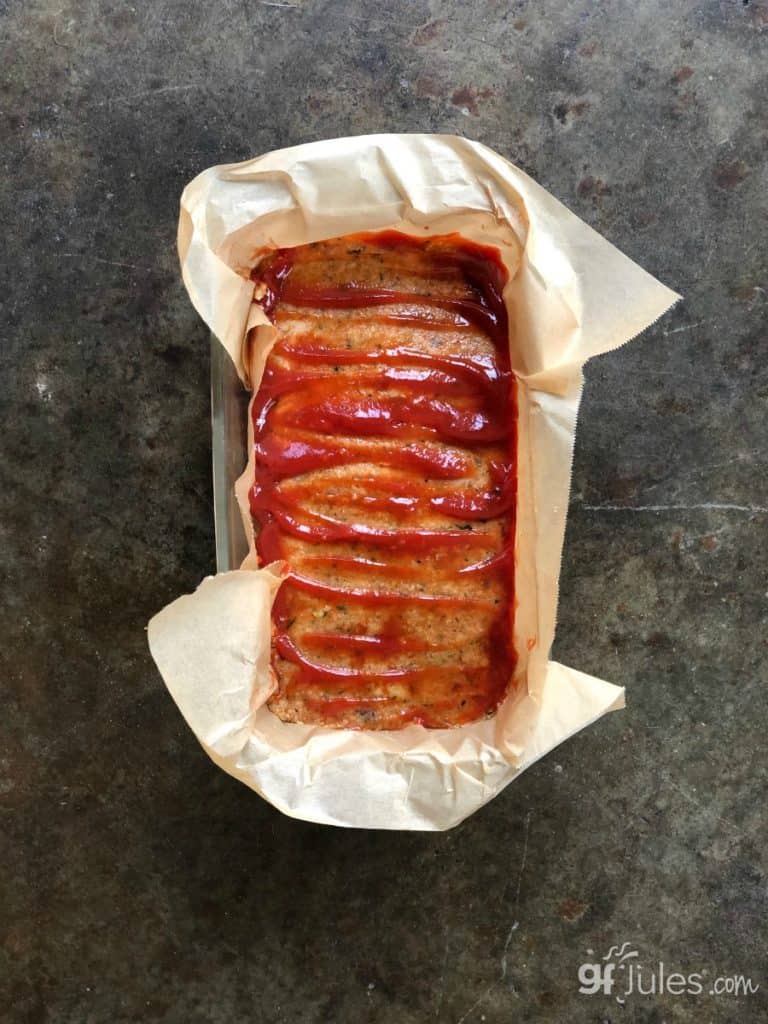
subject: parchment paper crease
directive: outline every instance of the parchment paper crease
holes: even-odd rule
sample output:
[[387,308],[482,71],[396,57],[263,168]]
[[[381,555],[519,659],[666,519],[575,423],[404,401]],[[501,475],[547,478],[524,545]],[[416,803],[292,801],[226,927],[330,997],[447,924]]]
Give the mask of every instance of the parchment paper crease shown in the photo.
[[[182,195],[178,242],[183,278],[193,304],[231,356],[243,381],[256,388],[275,332],[254,300],[248,271],[264,248],[291,246],[360,231],[392,228],[420,236],[453,232],[499,248],[512,276],[504,296],[510,312],[512,366],[519,380],[518,496],[515,553],[515,644],[519,657],[513,688],[494,719],[452,730],[428,730],[416,725],[397,732],[358,732],[282,723],[264,705],[275,684],[270,669],[270,607],[280,580],[269,567],[258,569],[252,551],[241,570],[206,579],[194,594],[179,598],[152,619],[148,630],[151,652],[181,712],[212,759],[289,816],[343,826],[398,829],[448,829],[472,813],[545,753],[607,712],[624,706],[624,689],[548,660],[555,629],[558,578],[567,511],[572,453],[585,360],[624,344],[665,312],[678,298],[583,223],[525,174],[487,147],[455,136],[379,135],[317,142],[271,153],[248,162],[210,168],[192,181]],[[254,472],[252,457],[237,487],[248,531],[246,494]]]

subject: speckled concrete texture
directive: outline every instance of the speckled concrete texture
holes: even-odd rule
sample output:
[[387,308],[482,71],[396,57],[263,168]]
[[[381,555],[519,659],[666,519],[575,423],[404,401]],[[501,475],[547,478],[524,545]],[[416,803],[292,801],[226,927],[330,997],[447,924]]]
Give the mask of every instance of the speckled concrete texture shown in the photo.
[[[533,2],[162,0],[0,0],[0,117],[2,486],[2,767],[0,1020],[14,1024],[315,1024],[424,1024],[761,1022],[768,1019],[766,813],[768,498],[766,491],[768,16],[767,0],[544,0]],[[214,570],[208,386],[208,337],[180,285],[174,249],[178,195],[198,170],[300,141],[381,130],[458,132],[483,141],[512,159],[686,300],[635,343],[589,366],[576,456],[556,657],[627,686],[630,706],[562,746],[467,823],[438,835],[347,832],[288,821],[207,760],[168,697],[147,653],[143,624],[158,608]],[[612,993],[580,994],[578,969],[631,941],[646,970],[704,973],[703,994],[622,995],[621,972]],[[747,975],[760,990],[737,998],[709,994],[716,975]]]

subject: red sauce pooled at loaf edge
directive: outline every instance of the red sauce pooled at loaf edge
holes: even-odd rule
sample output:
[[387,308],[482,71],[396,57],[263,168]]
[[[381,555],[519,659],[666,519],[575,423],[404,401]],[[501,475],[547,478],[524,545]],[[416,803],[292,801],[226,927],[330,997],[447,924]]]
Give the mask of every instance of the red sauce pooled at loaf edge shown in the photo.
[[[442,678],[446,667],[380,670],[322,664],[322,654],[347,650],[357,657],[451,649],[402,632],[397,610],[409,604],[452,607],[483,604],[476,599],[427,593],[399,594],[380,587],[331,586],[304,574],[311,564],[366,570],[394,579],[420,580],[419,552],[427,552],[456,577],[494,574],[504,580],[506,594],[489,632],[489,664],[477,668],[479,694],[469,696],[458,724],[492,712],[504,696],[516,660],[512,645],[516,416],[515,385],[509,362],[507,313],[501,294],[508,275],[497,250],[454,236],[420,240],[394,231],[350,236],[345,240],[392,249],[427,249],[431,267],[461,273],[474,298],[456,299],[356,285],[319,288],[292,283],[293,249],[275,250],[251,274],[265,289],[260,305],[273,321],[279,320],[281,306],[317,309],[372,309],[372,321],[434,330],[479,328],[494,342],[494,358],[442,356],[397,345],[374,351],[347,351],[308,335],[277,341],[272,353],[292,360],[290,371],[269,359],[252,407],[256,473],[249,497],[251,514],[258,528],[256,548],[262,565],[285,559],[281,538],[289,535],[318,546],[316,554],[301,556],[302,572],[290,567],[273,606],[275,652],[299,667],[291,686],[343,685],[343,694],[306,700],[329,721],[352,710],[385,708],[401,722],[440,727],[440,712],[453,707],[449,694],[429,712],[409,707],[398,713],[394,698],[364,692],[371,683]],[[344,504],[393,514],[397,529],[345,522],[307,510],[302,504],[315,490],[294,478],[312,471],[356,462],[380,465],[411,473],[407,480],[372,479],[363,498],[344,495]],[[290,588],[360,606],[362,616],[366,607],[393,608],[386,629],[376,636],[360,631],[348,635],[306,631],[299,644],[286,634]],[[460,451],[430,447],[425,438],[466,448],[505,444],[505,458],[490,464],[491,490],[452,489],[450,494],[435,495],[429,481],[462,479],[472,464]],[[456,560],[468,548],[488,547],[487,535],[472,532],[472,521],[504,516],[506,530],[502,551],[480,553],[470,566]],[[323,543],[359,541],[385,554],[349,558],[323,553]],[[460,525],[436,530],[408,524],[417,511],[445,514]],[[355,397],[357,386],[401,388],[407,395],[394,398]],[[343,389],[332,369],[340,365],[356,367],[356,374],[343,376]],[[409,306],[408,311],[387,312],[391,305]]]

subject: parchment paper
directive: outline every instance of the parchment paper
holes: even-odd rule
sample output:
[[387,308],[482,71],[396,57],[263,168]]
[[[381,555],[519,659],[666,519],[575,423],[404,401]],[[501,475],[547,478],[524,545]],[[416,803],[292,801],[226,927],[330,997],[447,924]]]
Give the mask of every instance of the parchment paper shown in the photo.
[[[275,332],[256,303],[247,273],[265,249],[297,245],[359,231],[395,228],[421,237],[453,231],[499,248],[512,277],[504,293],[510,316],[510,359],[518,380],[518,493],[515,550],[515,646],[519,659],[510,693],[494,718],[448,731],[415,726],[392,732],[336,730],[280,722],[264,705],[275,684],[270,667],[270,608],[281,579],[272,567],[257,569],[252,549],[241,570],[206,579],[194,594],[178,598],[149,623],[149,648],[176,703],[211,758],[289,816],[343,826],[398,829],[446,829],[460,822],[556,745],[624,702],[624,689],[548,660],[555,629],[558,581],[584,361],[623,344],[663,314],[678,298],[583,223],[523,172],[486,147],[455,136],[383,135],[324,141],[278,151],[244,163],[211,168],[195,178],[182,195],[178,242],[183,278],[193,304],[232,357],[243,382],[257,388]],[[246,495],[254,474],[252,458],[237,486],[246,528],[250,531]]]

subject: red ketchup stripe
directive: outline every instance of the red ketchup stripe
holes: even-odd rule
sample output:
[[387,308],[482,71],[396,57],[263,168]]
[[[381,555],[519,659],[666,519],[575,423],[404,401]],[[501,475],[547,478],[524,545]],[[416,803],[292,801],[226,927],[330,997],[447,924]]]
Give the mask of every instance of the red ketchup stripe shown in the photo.
[[411,349],[406,346],[390,346],[385,350],[350,351],[339,347],[326,345],[319,342],[278,342],[273,349],[273,354],[293,357],[310,364],[342,365],[362,365],[390,364],[399,368],[410,365],[439,371],[483,385],[496,384],[504,378],[509,379],[509,374],[504,375],[496,364],[483,361],[433,354]]
[[[383,289],[375,289],[353,286],[321,289],[294,287],[289,284],[283,294],[283,299],[288,305],[316,308],[357,309],[373,306],[402,305],[419,305],[444,310],[456,315],[465,322],[476,326],[492,336],[500,329],[496,313],[479,302],[460,299],[447,299],[434,296]],[[409,321],[418,324],[425,324],[424,316]],[[428,327],[431,321],[425,320]]]
[[[272,523],[284,533],[311,543],[346,542],[362,541],[404,550],[423,551],[439,546],[487,546],[488,536],[481,532],[464,532],[462,528],[441,530],[419,529],[387,529],[359,523],[351,524],[317,513],[301,510],[300,516],[295,515],[285,504],[276,488],[270,493],[261,487],[251,489],[250,506],[252,515],[258,519],[258,512],[263,509],[265,525]],[[280,551],[276,550],[272,561],[283,557]]]
[[[305,545],[289,556],[290,571],[274,602],[275,654],[294,667],[281,692],[295,695],[330,722],[351,712],[374,713],[400,725],[416,723],[432,727],[471,720],[494,709],[503,696],[515,662],[511,642],[515,474],[514,380],[509,367],[506,310],[501,296],[507,273],[495,252],[452,236],[446,248],[392,232],[360,237],[361,243],[397,252],[427,251],[430,263],[420,276],[456,283],[469,297],[449,298],[423,290],[413,293],[351,281],[347,286],[316,287],[294,276],[294,251],[278,250],[254,272],[265,312],[278,324],[299,323],[300,332],[278,339],[268,359],[252,411],[256,476],[249,498],[262,565],[286,557],[286,537]],[[450,635],[436,642],[406,629],[402,613],[410,607],[444,613],[474,610],[489,645],[485,664],[452,668],[434,664],[380,668],[381,656],[423,655],[460,649],[463,641]],[[351,607],[386,612],[386,625],[370,632],[364,623],[336,634],[310,628],[289,634],[303,593],[349,613]],[[480,331],[494,342],[495,354],[460,357],[417,349],[398,341],[408,327],[433,332]],[[377,348],[344,347],[343,334],[373,324],[392,328],[391,343]],[[319,310],[366,311],[365,316],[326,321],[322,337],[305,325],[324,316]],[[440,592],[440,581],[468,580],[461,597]],[[472,528],[472,521],[502,521],[504,541],[498,534]],[[345,653],[351,664],[326,664],[304,653],[309,648],[323,658]],[[381,586],[382,579],[412,583],[408,592]],[[323,549],[338,542],[348,547],[341,557]],[[491,582],[496,589],[485,599],[477,588]],[[337,476],[340,467],[360,466],[352,475]],[[329,345],[327,325],[342,327]],[[304,475],[320,472],[324,481],[304,482]],[[418,586],[426,569],[430,572],[430,589]],[[398,697],[377,692],[397,683]],[[370,466],[386,468],[385,478],[371,471]],[[403,687],[413,698],[403,705]],[[383,512],[392,526],[376,521]],[[429,704],[419,708],[420,693]]]
[[306,631],[302,636],[303,646],[318,647],[330,651],[339,650],[355,652],[371,653],[379,655],[420,652],[439,651],[457,648],[461,643],[442,644],[396,634],[358,634],[352,635]]
[[[478,328],[471,320],[457,313],[445,316],[445,311],[435,306],[421,306],[417,309],[407,308],[380,313],[377,308],[366,309],[365,324],[397,327],[406,326],[433,332],[477,332]],[[276,324],[293,323],[307,316],[300,305],[293,309],[288,308],[277,311],[274,318]],[[347,306],[347,312],[354,312],[354,308]],[[357,318],[351,317],[348,322],[354,322]],[[412,299],[407,305],[414,307]]]
[[[506,400],[506,392],[497,382],[484,380],[480,375],[462,378],[449,368],[442,370],[415,365],[393,367],[380,360],[369,360],[355,364],[348,360],[335,360],[331,354],[325,366],[357,365],[358,370],[353,383],[361,388],[383,390],[394,388],[432,396],[436,391],[481,399],[489,389],[494,389],[500,402]],[[268,364],[261,384],[271,399],[290,392],[296,394],[298,389],[311,387],[315,396],[339,394],[340,379],[336,372],[323,367],[309,371],[302,369],[301,359],[295,356],[287,367]],[[291,354],[273,350],[276,357],[291,358]]]
[[476,402],[474,408],[460,407],[443,399],[420,395],[410,398],[388,395],[318,395],[317,399],[297,403],[295,393],[290,399],[286,398],[273,418],[273,429],[294,428],[330,435],[340,432],[365,438],[372,436],[401,436],[414,434],[414,428],[424,428],[428,434],[443,440],[480,443],[502,441],[508,436],[508,427],[493,416],[493,411]]
[[[445,727],[446,718],[455,711],[454,702],[450,700],[431,703],[427,706],[410,705],[386,696],[377,696],[357,697],[348,695],[325,697],[313,695],[304,698],[307,707],[323,716],[328,721],[344,717],[351,711],[373,713],[386,716],[387,721],[397,722],[391,728],[399,728],[408,725],[419,725],[429,728],[438,728]],[[461,697],[467,721],[472,721],[488,711],[488,696],[486,691]]]
[[480,608],[491,606],[491,601],[464,597],[426,593],[408,594],[352,587],[335,587],[304,576],[292,571],[290,576],[283,585],[283,589],[291,587],[326,598],[333,602],[341,601],[379,606],[416,604],[436,607],[467,606]]
[[[360,686],[366,684],[391,681],[402,682],[406,681],[415,682],[438,678],[445,675],[445,668],[441,666],[429,666],[414,668],[394,668],[369,672],[356,667],[330,666],[320,664],[307,657],[287,634],[280,633],[274,638],[274,645],[279,654],[287,660],[301,667],[304,675],[312,681],[327,684],[340,683],[346,686]],[[473,666],[462,666],[462,671],[476,671]],[[480,671],[486,670],[486,666],[479,666]],[[371,699],[368,694],[365,699]]]
[[414,442],[399,446],[390,442],[386,445],[374,445],[365,440],[358,444],[346,442],[336,443],[331,439],[296,434],[284,437],[271,433],[255,443],[256,466],[276,480],[283,478],[354,463],[371,463],[426,472],[443,479],[461,479],[471,472],[473,463],[454,449],[434,447],[424,443]]
[[[368,559],[342,558],[331,555],[304,555],[299,557],[303,568],[329,566],[335,570],[339,569],[368,572],[375,570],[375,574],[387,577],[412,580],[420,580],[424,563],[422,559],[415,564],[402,565]],[[485,559],[471,564],[461,564],[454,561],[449,567],[449,574],[470,575],[481,575],[498,571],[503,566],[508,566],[512,559],[513,552],[510,545]],[[431,557],[429,565],[433,566],[442,564]]]
[[[356,508],[386,512],[405,522],[415,515],[430,511],[443,513],[451,518],[463,520],[486,520],[497,517],[510,510],[514,503],[514,495],[507,490],[457,492],[434,496],[424,495],[410,497],[394,495],[342,495],[345,508]],[[281,486],[278,492],[280,502],[284,509],[302,511],[310,515],[301,503],[300,496],[308,500],[319,498],[314,488],[309,494],[304,488],[298,494],[293,490],[287,491]],[[337,496],[336,490],[321,496],[325,502]],[[439,538],[439,532],[435,531],[434,536]]]

